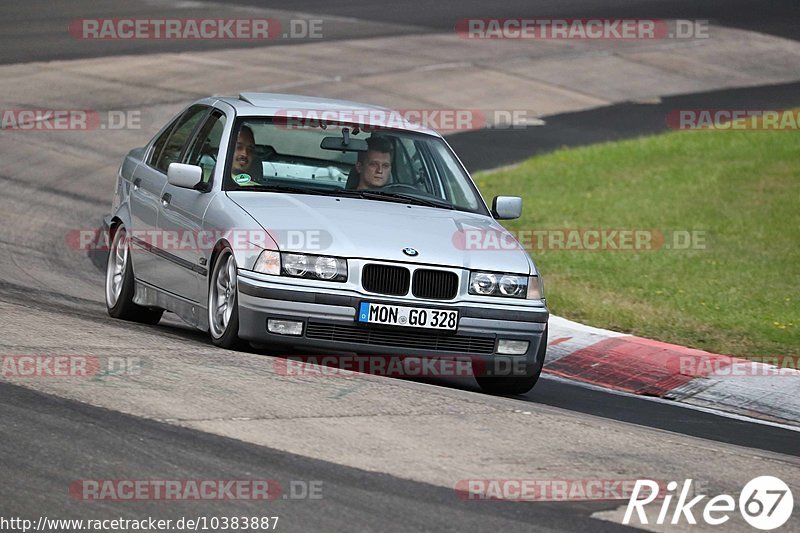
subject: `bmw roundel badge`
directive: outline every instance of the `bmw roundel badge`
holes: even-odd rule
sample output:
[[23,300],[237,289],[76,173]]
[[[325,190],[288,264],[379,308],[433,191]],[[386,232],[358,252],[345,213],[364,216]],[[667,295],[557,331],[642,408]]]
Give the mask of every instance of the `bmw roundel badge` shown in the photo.
[[402,250],[404,254],[413,257],[417,256],[419,253],[416,249],[408,247]]

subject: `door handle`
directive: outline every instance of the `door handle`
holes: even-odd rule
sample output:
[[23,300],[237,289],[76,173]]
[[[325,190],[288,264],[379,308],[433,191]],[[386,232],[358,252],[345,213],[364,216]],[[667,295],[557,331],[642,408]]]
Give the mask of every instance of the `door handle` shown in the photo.
[[162,204],[165,208],[166,207],[170,204],[171,198],[172,198],[170,193],[164,193],[162,196]]
[[133,188],[134,190],[138,190],[140,188],[141,182],[142,181],[141,178],[136,178],[133,182]]

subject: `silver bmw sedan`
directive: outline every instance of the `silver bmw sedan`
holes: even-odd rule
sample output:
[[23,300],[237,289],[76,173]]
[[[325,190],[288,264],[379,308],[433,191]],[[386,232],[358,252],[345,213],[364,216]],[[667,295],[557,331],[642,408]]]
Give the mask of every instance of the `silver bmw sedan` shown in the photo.
[[280,94],[245,93],[236,98],[205,98],[193,103],[171,120],[146,146],[129,151],[119,170],[111,214],[104,219],[110,244],[104,295],[111,317],[155,324],[166,310],[209,334],[214,345],[237,349],[244,343],[327,352],[434,358],[468,358],[477,370],[474,375],[483,391],[516,395],[532,389],[540,374],[546,349],[548,312],[541,279],[530,256],[497,220],[519,218],[522,198],[501,195],[488,207],[469,175],[442,136],[389,109],[351,102]]

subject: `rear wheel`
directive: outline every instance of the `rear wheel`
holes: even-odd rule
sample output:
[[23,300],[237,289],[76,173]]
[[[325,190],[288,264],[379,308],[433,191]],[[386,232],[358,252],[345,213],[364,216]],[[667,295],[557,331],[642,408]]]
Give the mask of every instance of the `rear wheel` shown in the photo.
[[545,358],[546,352],[548,334],[547,327],[545,327],[537,353],[537,367],[534,373],[529,376],[511,377],[497,376],[475,377],[482,391],[490,394],[505,395],[518,395],[527,393],[534,387],[540,376]]
[[141,306],[133,302],[134,288],[134,279],[127,232],[124,226],[120,225],[114,231],[108,257],[105,286],[105,296],[108,314],[115,318],[149,324],[155,324],[159,322],[163,313],[163,309],[154,308]]
[[209,329],[213,343],[218,346],[230,349],[237,349],[246,347],[245,343],[238,336],[239,325],[238,306],[237,270],[234,256],[230,248],[225,248],[220,253],[213,267],[208,294]]

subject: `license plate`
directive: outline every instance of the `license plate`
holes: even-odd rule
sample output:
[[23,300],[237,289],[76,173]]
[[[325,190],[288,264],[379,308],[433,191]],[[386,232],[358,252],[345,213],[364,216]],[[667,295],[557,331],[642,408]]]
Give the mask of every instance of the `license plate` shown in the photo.
[[443,330],[456,330],[458,323],[458,310],[443,310],[379,304],[364,302],[360,304],[357,322]]

